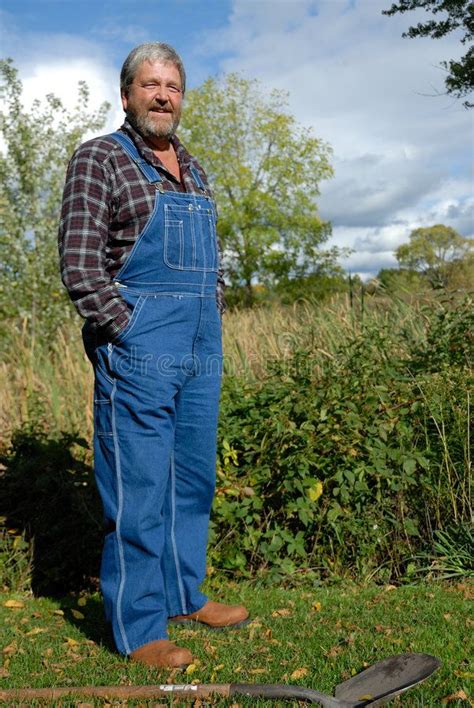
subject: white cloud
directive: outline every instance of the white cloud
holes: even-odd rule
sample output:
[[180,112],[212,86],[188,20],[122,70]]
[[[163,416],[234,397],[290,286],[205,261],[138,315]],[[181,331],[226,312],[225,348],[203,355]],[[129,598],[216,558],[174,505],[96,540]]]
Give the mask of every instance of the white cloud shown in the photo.
[[83,58],[78,58],[65,64],[52,61],[24,67],[21,73],[25,106],[30,106],[34,99],[42,99],[47,93],[53,93],[62,100],[64,104],[69,110],[73,110],[78,101],[78,85],[80,81],[85,81],[89,89],[90,108],[97,108],[105,101],[109,101],[113,107],[109,114],[108,127],[112,129],[122,122],[122,112],[119,104],[117,80],[116,74],[97,62]]
[[[90,89],[90,110],[96,109],[106,100],[112,105],[104,132],[115,129],[123,122],[123,112],[120,105],[119,95],[118,72],[109,60],[100,43],[79,36],[62,33],[26,32],[20,31],[12,17],[6,13],[0,13],[0,23],[3,28],[2,43],[3,57],[12,56],[19,73],[19,77],[23,85],[23,99],[26,107],[30,106],[34,99],[42,100],[47,94],[51,93],[60,98],[68,109],[73,110],[78,100],[78,81],[85,81]],[[21,45],[22,51],[17,50]]]
[[[336,178],[321,184],[320,212],[334,223],[332,243],[350,246],[358,250],[345,263],[353,272],[368,273],[395,264],[393,250],[409,237],[411,229],[435,223],[447,223],[466,235],[473,235],[472,158],[472,123],[474,111],[468,112],[454,99],[434,94],[444,91],[440,61],[460,56],[464,49],[455,33],[441,40],[400,38],[404,29],[427,16],[424,12],[386,18],[380,12],[392,4],[387,0],[234,0],[227,24],[216,31],[200,34],[195,46],[189,49],[197,67],[202,56],[210,63],[219,57],[221,71],[238,71],[261,80],[265,85],[290,91],[290,109],[302,124],[313,128],[317,136],[333,144]],[[135,43],[147,38],[148,30],[135,21],[123,29],[112,21],[93,28],[87,37],[57,33],[21,32],[12,16],[0,11],[0,23],[3,27],[2,54],[15,56],[27,102],[53,92],[72,109],[76,101],[78,80],[85,80],[90,88],[92,108],[107,100],[113,105],[105,132],[117,128],[124,118],[119,99],[117,67],[112,63],[107,42],[113,36]]]
[[272,3],[235,0],[228,27],[209,39],[206,51],[222,51],[221,67],[223,71],[239,71],[290,93],[290,109],[301,123],[313,127],[316,134],[331,143],[334,149],[335,179],[321,184],[320,212],[334,223],[333,243],[352,246],[358,250],[347,262],[350,267],[374,271],[394,261],[392,249],[407,239],[413,227],[440,222],[448,223],[467,235],[472,232],[472,201],[468,197],[472,190],[466,177],[472,158],[472,115],[450,97],[436,95],[444,92],[444,74],[439,66],[442,59],[457,58],[464,50],[456,33],[436,42],[430,39],[405,40],[400,35],[410,25],[428,16],[423,12],[385,18],[380,12],[391,5],[390,0],[318,0],[297,0]]

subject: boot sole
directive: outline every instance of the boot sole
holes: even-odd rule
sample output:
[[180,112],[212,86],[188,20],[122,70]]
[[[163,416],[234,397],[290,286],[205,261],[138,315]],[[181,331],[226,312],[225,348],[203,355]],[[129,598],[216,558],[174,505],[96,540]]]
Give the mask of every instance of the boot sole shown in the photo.
[[213,626],[199,620],[195,619],[185,619],[175,620],[169,619],[168,622],[169,624],[180,625],[199,625],[213,631],[222,631],[235,629],[239,629],[249,624],[253,621],[252,618],[249,617],[236,623],[226,625],[222,626]]

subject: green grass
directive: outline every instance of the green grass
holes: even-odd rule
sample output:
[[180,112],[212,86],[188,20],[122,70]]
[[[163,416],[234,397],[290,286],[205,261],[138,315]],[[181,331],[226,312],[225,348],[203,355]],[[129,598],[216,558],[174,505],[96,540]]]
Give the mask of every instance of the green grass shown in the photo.
[[[176,683],[297,683],[331,694],[337,684],[384,657],[403,652],[426,652],[438,656],[443,662],[442,668],[423,684],[398,699],[405,706],[440,706],[444,698],[462,691],[468,696],[473,667],[468,663],[473,654],[469,642],[474,623],[468,609],[474,586],[467,584],[425,584],[416,586],[386,587],[347,585],[316,588],[265,588],[254,585],[226,583],[224,594],[227,601],[244,601],[250,609],[254,623],[239,631],[212,632],[203,628],[172,628],[170,633],[173,640],[191,649],[197,661],[190,673],[159,671],[139,666],[114,653],[109,634],[102,618],[102,607],[99,595],[66,598],[61,602],[17,594],[0,596],[0,647],[3,651],[3,666],[0,672],[0,687],[40,687],[70,685],[158,684],[170,681]],[[237,699],[239,705],[276,705],[271,702]],[[49,705],[78,706],[79,696]],[[140,701],[112,705],[157,705],[156,701]],[[5,607],[5,601],[16,599],[23,605],[17,608]],[[472,705],[470,699],[453,701],[450,705]],[[83,698],[90,705],[104,705],[103,701]],[[219,584],[214,582],[211,591],[215,598],[218,594]],[[305,669],[300,678],[291,678],[294,671]],[[73,610],[84,617],[74,617]]]

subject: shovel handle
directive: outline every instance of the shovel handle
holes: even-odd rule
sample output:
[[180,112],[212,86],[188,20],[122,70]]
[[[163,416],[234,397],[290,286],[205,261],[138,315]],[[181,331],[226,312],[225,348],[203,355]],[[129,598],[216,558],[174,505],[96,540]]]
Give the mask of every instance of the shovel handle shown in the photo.
[[99,697],[109,699],[154,699],[179,695],[181,700],[193,700],[197,698],[207,698],[217,695],[228,698],[235,696],[250,696],[271,699],[283,699],[300,700],[312,703],[317,703],[328,708],[347,706],[351,704],[333,698],[313,690],[298,686],[271,684],[164,684],[165,685],[119,686],[77,686],[50,688],[21,688],[0,690],[0,701],[24,701],[39,700],[52,701],[72,695],[77,695],[87,697]]
[[153,699],[179,695],[183,699],[187,698],[191,699],[207,697],[217,694],[226,697],[230,696],[230,684],[222,684],[196,685],[192,684],[164,684],[164,685],[120,686],[78,686],[50,688],[32,688],[0,689],[0,701],[19,701],[39,699],[51,701],[75,694],[80,696],[122,699]]

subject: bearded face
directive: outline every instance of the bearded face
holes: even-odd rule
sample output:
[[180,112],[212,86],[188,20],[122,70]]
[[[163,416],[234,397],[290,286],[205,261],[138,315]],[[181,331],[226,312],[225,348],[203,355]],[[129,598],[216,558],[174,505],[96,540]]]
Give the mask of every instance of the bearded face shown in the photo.
[[182,101],[181,78],[178,69],[174,64],[158,61],[152,62],[146,61],[141,64],[127,93],[122,95],[122,105],[130,122],[144,137],[153,138],[165,138],[170,139],[175,132],[180,122]]

